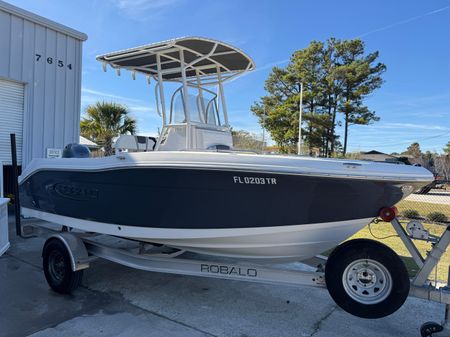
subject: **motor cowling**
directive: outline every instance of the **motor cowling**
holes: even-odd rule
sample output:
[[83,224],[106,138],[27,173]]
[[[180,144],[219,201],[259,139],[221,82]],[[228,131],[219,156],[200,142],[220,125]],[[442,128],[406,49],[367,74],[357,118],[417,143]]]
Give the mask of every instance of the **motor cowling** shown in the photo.
[[75,143],[71,143],[71,144],[66,145],[63,151],[62,157],[65,158],[87,158],[91,157],[91,153],[88,147],[85,145]]

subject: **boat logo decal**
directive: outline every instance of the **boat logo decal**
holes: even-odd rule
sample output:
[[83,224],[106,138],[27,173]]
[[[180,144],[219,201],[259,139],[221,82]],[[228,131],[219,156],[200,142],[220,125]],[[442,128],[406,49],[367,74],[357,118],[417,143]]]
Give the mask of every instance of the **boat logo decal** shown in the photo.
[[95,189],[86,187],[73,184],[57,183],[53,185],[54,191],[60,196],[69,198],[77,200],[93,200],[98,199],[99,190]]
[[213,264],[205,264],[201,263],[201,272],[206,273],[226,275],[231,275],[247,277],[257,277],[258,274],[257,269],[252,268],[248,268],[236,266],[232,266]]
[[237,176],[233,176],[233,180],[235,184],[240,184],[261,185],[275,185],[277,184],[277,180],[276,178],[262,177],[257,177]]

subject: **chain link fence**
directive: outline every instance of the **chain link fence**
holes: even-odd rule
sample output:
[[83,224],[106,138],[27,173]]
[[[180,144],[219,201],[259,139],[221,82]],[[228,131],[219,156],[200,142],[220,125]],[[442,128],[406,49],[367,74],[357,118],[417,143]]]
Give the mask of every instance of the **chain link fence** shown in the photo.
[[[436,179],[433,183],[427,186],[416,193],[414,193],[398,204],[398,208],[400,217],[406,225],[409,221],[417,220],[421,221],[430,234],[440,236],[450,224],[450,185],[447,181]],[[447,250],[440,262],[430,276],[430,279],[443,282],[448,284],[449,280],[450,251]],[[425,254],[431,249],[431,244],[421,243],[422,253]]]
[[[405,229],[411,221],[419,221],[429,233],[432,236],[440,237],[450,224],[450,185],[445,181],[433,182],[433,184],[422,190],[409,196],[396,205],[399,212],[398,218]],[[417,273],[419,269],[413,260],[410,254],[393,228],[388,223],[381,222],[371,224],[363,229],[352,238],[359,237],[374,239],[387,245],[393,249],[404,261],[412,277]],[[448,284],[449,280],[450,250],[447,250],[444,254],[436,268],[430,274],[429,279],[440,284]],[[424,258],[432,248],[432,243],[425,240],[415,240],[413,241]]]
[[450,221],[450,185],[445,182],[438,183],[432,182],[432,186],[428,186],[417,192],[409,196],[397,205],[400,217],[407,219],[415,219],[430,223],[442,224],[445,225]]

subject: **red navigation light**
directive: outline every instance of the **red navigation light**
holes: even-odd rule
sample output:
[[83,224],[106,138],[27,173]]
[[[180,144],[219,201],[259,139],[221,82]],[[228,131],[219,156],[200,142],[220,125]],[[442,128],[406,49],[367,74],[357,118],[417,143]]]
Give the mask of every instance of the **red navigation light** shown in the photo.
[[388,222],[392,221],[398,214],[398,209],[394,206],[392,207],[386,207],[381,209],[379,215],[379,216],[383,221]]

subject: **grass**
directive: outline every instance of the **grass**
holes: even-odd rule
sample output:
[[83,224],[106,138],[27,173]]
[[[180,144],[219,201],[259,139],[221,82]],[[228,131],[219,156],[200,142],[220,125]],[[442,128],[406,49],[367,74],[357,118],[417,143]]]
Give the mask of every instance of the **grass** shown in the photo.
[[[376,224],[371,224],[372,233],[379,238],[386,238],[384,239],[376,239],[371,234],[368,226],[365,227],[349,239],[362,238],[374,239],[385,244],[395,251],[403,260],[411,277],[413,276],[418,272],[418,268],[411,256],[399,237],[397,236],[391,237],[396,234],[396,233],[391,224],[383,222],[380,222]],[[444,282],[448,283],[448,274],[450,262],[450,249],[447,249],[437,266],[437,274],[435,269],[433,270],[429,277],[430,280]],[[447,227],[443,225],[431,224],[424,224],[431,234],[440,236]],[[431,251],[431,244],[423,241],[414,240],[422,256],[426,256],[427,251]],[[406,226],[406,222],[402,222],[402,225]]]
[[404,200],[399,203],[395,206],[399,209],[400,216],[404,210],[416,210],[419,214],[419,215],[426,218],[428,214],[432,212],[439,212],[445,214],[450,220],[450,205],[440,204],[422,202],[414,201]]
[[[368,225],[348,239],[365,238],[381,242],[388,246],[396,252],[404,262],[411,277],[415,276],[419,269],[401,240],[397,235],[394,229],[390,223],[380,222],[376,224],[372,223],[371,226],[372,235]],[[450,205],[430,203],[415,201],[404,200],[396,205],[400,215],[407,210],[414,210],[418,212],[420,217],[425,218],[432,212],[439,212],[445,214],[450,220]],[[436,268],[429,275],[429,280],[449,283],[448,277],[450,262],[450,247],[444,254]],[[432,234],[440,237],[448,225],[432,223],[423,223],[425,228]],[[424,258],[433,246],[431,244],[424,241],[415,240],[413,241]],[[407,221],[401,221],[403,226],[406,226]],[[328,256],[331,250],[323,254]]]

